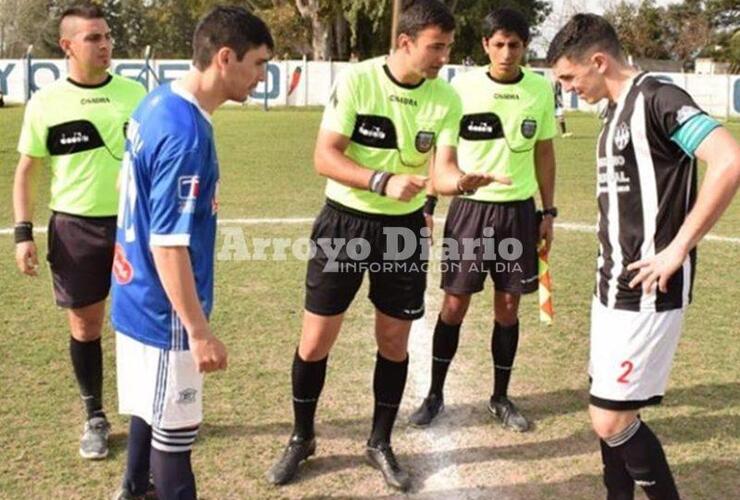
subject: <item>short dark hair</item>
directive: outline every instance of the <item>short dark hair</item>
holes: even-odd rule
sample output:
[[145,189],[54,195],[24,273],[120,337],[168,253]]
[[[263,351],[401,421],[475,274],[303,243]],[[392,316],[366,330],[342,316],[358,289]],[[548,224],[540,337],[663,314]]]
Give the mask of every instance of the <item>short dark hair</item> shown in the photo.
[[61,30],[61,24],[64,19],[68,17],[77,17],[90,20],[93,19],[105,19],[104,12],[102,8],[97,4],[85,2],[68,7],[62,12],[59,18],[59,24]]
[[193,64],[201,71],[209,67],[214,54],[223,47],[228,47],[236,53],[237,60],[241,61],[248,50],[264,45],[274,51],[274,42],[268,27],[261,19],[242,7],[234,6],[217,6],[202,17],[196,26],[193,37]]
[[439,0],[406,0],[402,5],[398,23],[398,34],[405,34],[414,39],[422,30],[431,27],[438,27],[444,32],[450,32],[454,31],[456,26],[455,19],[451,11],[444,3]]
[[492,11],[485,17],[481,25],[483,37],[487,39],[491,37],[498,31],[504,31],[517,34],[526,45],[530,38],[530,29],[529,24],[524,14],[517,10],[509,8],[500,8]]
[[607,20],[600,16],[593,14],[575,14],[555,36],[548,50],[547,57],[548,64],[553,65],[564,56],[573,60],[580,60],[589,53],[595,50],[605,52],[619,59],[623,59],[623,50],[616,31]]

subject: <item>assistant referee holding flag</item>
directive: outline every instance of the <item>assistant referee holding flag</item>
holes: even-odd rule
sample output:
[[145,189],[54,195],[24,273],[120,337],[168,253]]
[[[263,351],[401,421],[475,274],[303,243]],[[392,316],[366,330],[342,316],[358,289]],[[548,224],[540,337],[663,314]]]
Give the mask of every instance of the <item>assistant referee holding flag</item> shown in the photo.
[[[508,397],[508,389],[519,338],[518,308],[521,295],[536,291],[538,286],[537,245],[541,239],[548,248],[553,238],[555,171],[553,138],[557,130],[553,114],[554,98],[550,84],[545,78],[520,66],[530,37],[528,22],[520,12],[510,9],[497,9],[488,14],[483,21],[483,46],[490,59],[490,66],[463,73],[453,80],[452,85],[461,97],[463,106],[458,153],[459,166],[467,172],[503,175],[511,179],[511,185],[491,184],[470,195],[456,198],[450,206],[444,232],[445,242],[455,242],[462,249],[468,241],[481,241],[492,236],[498,244],[508,239],[517,242],[508,260],[488,254],[485,244],[478,246],[471,259],[466,257],[443,269],[441,286],[445,293],[441,311],[434,331],[431,386],[427,397],[411,418],[413,425],[428,426],[443,408],[443,388],[447,372],[457,350],[460,330],[473,294],[481,291],[489,274],[494,284],[493,310],[494,322],[491,340],[494,382],[488,409],[506,428],[521,432],[529,429],[530,423]],[[539,191],[544,209],[540,221],[535,210],[534,195]]]

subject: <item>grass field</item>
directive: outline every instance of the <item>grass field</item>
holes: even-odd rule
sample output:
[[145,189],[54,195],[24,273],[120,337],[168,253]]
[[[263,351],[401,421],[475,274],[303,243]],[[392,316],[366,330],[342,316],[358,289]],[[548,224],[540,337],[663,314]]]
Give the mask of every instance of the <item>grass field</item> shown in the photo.
[[[551,259],[555,283],[556,323],[547,329],[538,323],[536,299],[530,295],[522,303],[522,336],[510,393],[536,424],[535,431],[524,434],[507,433],[491,420],[484,406],[491,392],[490,329],[491,289],[475,297],[446,390],[447,410],[436,425],[424,432],[407,426],[407,418],[427,390],[431,333],[441,297],[438,272],[430,274],[426,316],[412,334],[410,377],[393,442],[400,460],[415,473],[413,498],[603,499],[598,448],[586,415],[588,322],[596,247],[594,234],[558,229]],[[262,475],[284,445],[291,428],[290,365],[299,333],[305,263],[290,257],[286,260],[220,260],[217,265],[216,306],[211,322],[230,350],[230,368],[206,379],[205,421],[194,454],[194,466],[202,499],[291,498],[392,498],[379,473],[364,464],[362,455],[372,409],[372,369],[375,355],[371,307],[361,289],[329,361],[329,374],[318,412],[319,454],[303,466],[299,482],[279,489],[268,486]],[[64,314],[53,305],[49,272],[45,265],[38,279],[25,278],[14,270],[12,236],[0,236],[0,374],[4,404],[0,405],[0,499],[104,499],[118,486],[124,466],[127,419],[116,414],[113,336],[108,326],[104,334],[106,406],[114,428],[110,459],[90,464],[76,455],[83,414],[68,359],[68,335]],[[690,308],[664,406],[646,410],[643,416],[661,437],[685,499],[740,499],[740,316],[736,308],[740,301],[740,244],[707,240],[701,246],[694,305]],[[313,217],[323,203],[323,182],[312,170],[311,153],[320,115],[319,111],[223,109],[214,115],[221,167],[220,219]],[[571,115],[568,122],[576,138],[557,141],[559,221],[586,224],[595,222],[593,147],[599,124],[593,116]],[[0,229],[12,226],[11,189],[22,108],[0,109]],[[241,225],[251,253],[253,238],[299,238],[308,236],[310,223]],[[720,236],[740,237],[740,204],[736,201],[712,232]],[[43,227],[47,218],[48,171],[40,177],[35,223]],[[733,134],[740,138],[740,123],[730,123]],[[44,252],[44,238],[39,236],[40,253]]]

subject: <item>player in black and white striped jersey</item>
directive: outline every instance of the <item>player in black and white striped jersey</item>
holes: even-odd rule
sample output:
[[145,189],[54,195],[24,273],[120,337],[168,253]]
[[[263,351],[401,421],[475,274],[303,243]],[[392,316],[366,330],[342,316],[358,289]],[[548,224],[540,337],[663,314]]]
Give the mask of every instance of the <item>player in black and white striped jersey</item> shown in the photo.
[[[696,258],[696,245],[726,209],[740,185],[740,148],[727,130],[701,110],[684,90],[628,66],[615,30],[602,18],[591,14],[578,14],[556,35],[548,51],[548,61],[566,91],[574,91],[591,105],[605,98],[609,101],[597,147],[597,195],[599,210],[598,234],[600,245],[592,310],[589,372],[592,380],[590,413],[593,426],[600,439],[608,499],[633,499],[635,483],[642,487],[650,499],[678,499],[678,492],[660,442],[638,415],[639,408],[661,402],[680,335],[685,310],[690,301]],[[701,190],[697,193],[696,159],[704,160],[708,166]]]

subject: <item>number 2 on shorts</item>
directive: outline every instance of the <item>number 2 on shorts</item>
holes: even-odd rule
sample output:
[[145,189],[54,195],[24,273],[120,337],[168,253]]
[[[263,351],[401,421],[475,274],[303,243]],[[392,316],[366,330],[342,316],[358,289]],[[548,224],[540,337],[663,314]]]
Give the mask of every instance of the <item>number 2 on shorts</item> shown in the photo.
[[621,363],[619,367],[624,368],[624,371],[617,380],[619,383],[628,384],[629,382],[627,377],[633,369],[633,362],[626,360]]

